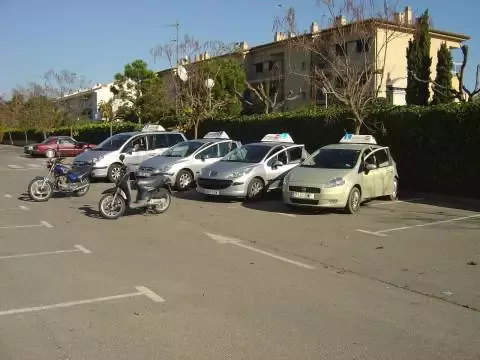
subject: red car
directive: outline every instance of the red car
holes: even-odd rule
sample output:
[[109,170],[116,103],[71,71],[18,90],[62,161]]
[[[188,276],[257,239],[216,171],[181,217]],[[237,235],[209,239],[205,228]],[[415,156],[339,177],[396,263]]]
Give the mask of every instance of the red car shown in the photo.
[[27,145],[23,148],[25,153],[33,156],[61,157],[75,156],[85,151],[95,148],[95,145],[77,141],[71,137],[67,136],[53,136],[48,138],[42,142],[38,144],[33,144]]

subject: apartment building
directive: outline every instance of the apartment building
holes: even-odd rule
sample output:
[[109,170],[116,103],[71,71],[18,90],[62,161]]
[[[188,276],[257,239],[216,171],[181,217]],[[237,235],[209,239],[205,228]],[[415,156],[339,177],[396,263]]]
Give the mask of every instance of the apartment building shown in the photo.
[[[403,12],[395,13],[391,21],[372,19],[349,24],[343,16],[336,18],[333,26],[322,29],[313,21],[309,30],[302,34],[275,32],[273,42],[249,48],[246,42],[241,43],[240,57],[235,54],[244,66],[248,82],[254,87],[262,84],[272,97],[276,96],[279,110],[288,110],[313,103],[327,106],[328,97],[320,81],[313,81],[315,69],[328,67],[329,63],[322,59],[314,49],[317,44],[328,47],[333,55],[344,59],[348,58],[349,63],[369,63],[374,74],[374,88],[379,89],[378,96],[388,99],[394,105],[405,105],[405,90],[407,83],[407,65],[406,52],[409,40],[413,39],[415,21],[411,7],[406,7]],[[471,37],[437,29],[430,29],[431,47],[430,54],[432,58],[431,73],[432,78],[436,76],[437,52],[443,42],[453,51],[460,48]],[[207,53],[195,58],[192,62],[210,59]],[[158,72],[162,76],[172,75],[171,69]],[[454,75],[452,82],[453,86],[458,88],[458,81]],[[342,28],[342,39],[334,35]],[[247,95],[251,100],[255,97],[247,91]],[[452,72],[459,71],[456,63]]]
[[[98,83],[88,89],[80,89],[56,99],[56,103],[64,109],[78,115],[78,117],[87,117],[92,120],[102,120],[101,116],[99,112],[99,107],[102,102],[107,102],[113,98],[113,94],[110,90],[110,87],[114,84],[113,83],[103,84]],[[118,100],[113,102],[114,113],[118,109],[120,103]]]

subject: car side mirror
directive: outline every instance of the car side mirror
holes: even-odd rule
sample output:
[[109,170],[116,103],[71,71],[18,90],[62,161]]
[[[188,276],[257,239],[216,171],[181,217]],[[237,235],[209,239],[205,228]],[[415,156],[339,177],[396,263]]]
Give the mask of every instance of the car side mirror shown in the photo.
[[207,157],[208,156],[201,154],[203,155],[199,155],[201,156],[199,157],[201,161],[205,161]]
[[283,162],[282,162],[278,160],[276,160],[272,165],[272,169],[275,169],[284,165]]
[[119,160],[123,162],[125,158],[125,156],[126,155],[122,154],[119,156]]
[[367,163],[366,165],[365,163],[365,167],[366,171],[371,171],[377,169],[377,166],[376,165],[371,163]]

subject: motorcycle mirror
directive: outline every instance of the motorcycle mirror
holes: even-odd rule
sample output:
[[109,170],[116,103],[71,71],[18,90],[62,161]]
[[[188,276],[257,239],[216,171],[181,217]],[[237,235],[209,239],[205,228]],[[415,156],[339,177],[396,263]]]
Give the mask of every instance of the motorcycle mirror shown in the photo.
[[119,160],[123,162],[125,158],[125,156],[126,155],[122,154],[119,156]]

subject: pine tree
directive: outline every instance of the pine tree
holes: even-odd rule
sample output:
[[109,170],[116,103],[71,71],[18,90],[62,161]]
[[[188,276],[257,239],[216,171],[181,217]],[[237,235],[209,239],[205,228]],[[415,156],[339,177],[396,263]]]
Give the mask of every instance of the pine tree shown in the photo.
[[[430,54],[430,44],[429,21],[428,8],[418,20],[414,37],[414,39],[409,41],[409,45],[407,49],[407,71],[408,69],[407,81],[406,98],[407,104],[416,105],[428,105],[430,95],[429,86],[430,74],[431,76],[430,68],[432,61]],[[419,79],[424,81],[419,81],[415,79],[415,75]]]
[[453,102],[454,98],[452,90],[452,76],[451,69],[453,65],[453,61],[452,56],[445,42],[441,44],[441,46],[437,53],[436,78],[433,87],[433,97],[432,104],[436,104],[449,103]]

